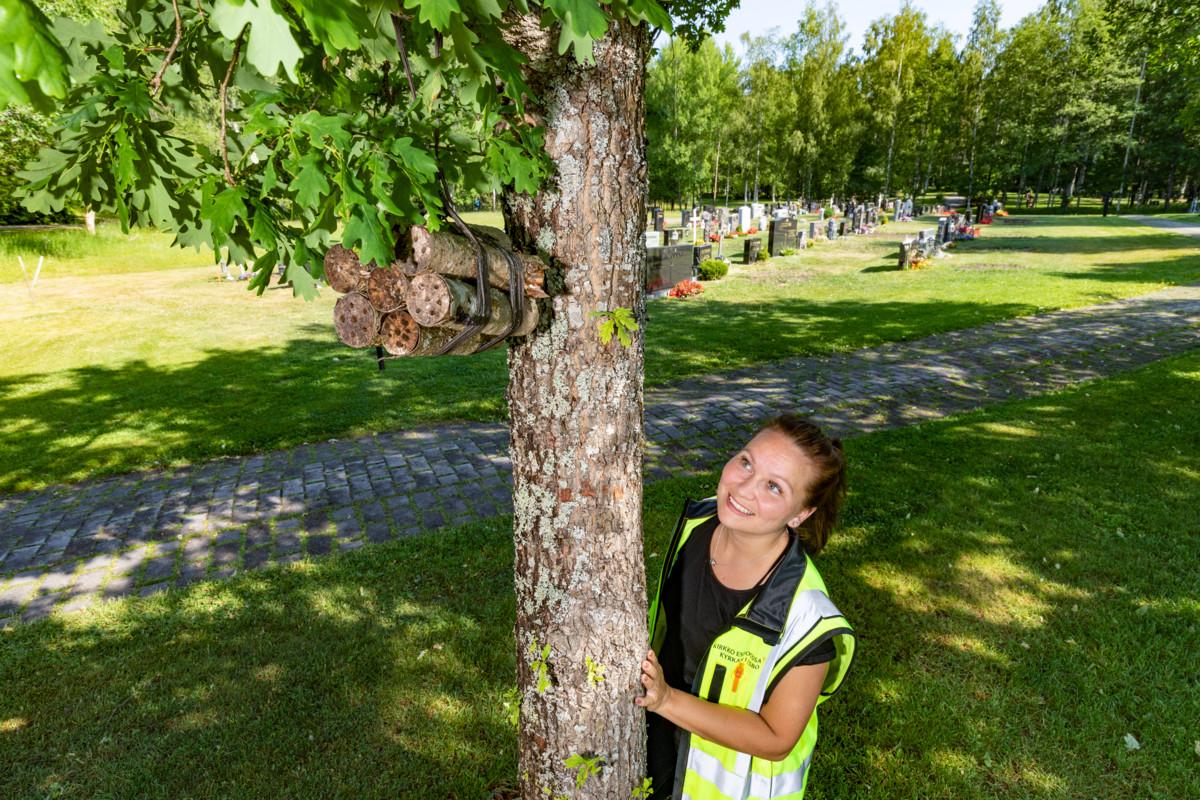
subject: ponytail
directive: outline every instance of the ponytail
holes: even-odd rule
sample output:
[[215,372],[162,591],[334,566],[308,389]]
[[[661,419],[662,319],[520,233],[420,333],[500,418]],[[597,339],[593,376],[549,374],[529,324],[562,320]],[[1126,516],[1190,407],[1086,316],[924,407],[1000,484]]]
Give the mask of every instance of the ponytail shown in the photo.
[[837,521],[840,508],[846,494],[845,455],[841,439],[827,437],[813,422],[794,414],[783,414],[769,421],[761,430],[775,430],[788,436],[798,448],[808,456],[816,469],[817,477],[808,488],[808,498],[805,505],[816,509],[801,525],[797,532],[808,553],[816,555],[824,548]]

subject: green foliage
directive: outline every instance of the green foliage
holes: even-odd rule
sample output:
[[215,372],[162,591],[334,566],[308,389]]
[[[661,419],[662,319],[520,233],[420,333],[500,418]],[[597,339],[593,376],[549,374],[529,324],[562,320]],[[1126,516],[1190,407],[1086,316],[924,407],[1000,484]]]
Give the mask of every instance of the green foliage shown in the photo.
[[552,651],[549,644],[539,648],[536,642],[531,642],[528,650],[530,657],[530,667],[537,679],[536,690],[539,694],[544,693],[551,685],[548,670],[548,661]]
[[[395,257],[396,230],[410,223],[442,224],[444,187],[454,186],[469,196],[509,185],[519,192],[535,193],[548,173],[541,129],[527,123],[523,55],[506,43],[505,31],[526,7],[524,0],[405,0],[406,15],[390,0],[320,3],[313,0],[211,0],[177,5],[182,34],[175,48],[176,8],[169,0],[131,0],[118,14],[118,23],[110,34],[99,25],[62,24],[51,36],[42,19],[21,0],[0,0],[23,10],[27,40],[65,43],[74,81],[56,139],[24,173],[26,206],[43,214],[79,204],[115,214],[125,228],[147,224],[172,233],[180,246],[205,247],[232,263],[254,263],[253,288],[263,291],[277,267],[295,292],[311,298],[329,241],[340,231],[343,245],[357,249],[364,261],[389,262]],[[560,48],[586,64],[614,16],[665,27],[671,22],[654,0],[555,0],[542,7],[542,23],[561,29]],[[203,135],[179,136],[175,120],[211,116],[214,88],[226,84],[225,121],[215,149]],[[63,88],[46,67],[37,72],[48,94]],[[403,36],[405,61],[396,42]]]
[[0,108],[18,104],[30,104],[45,112],[54,107],[54,99],[64,97],[67,89],[67,54],[51,29],[50,19],[30,0],[0,0]]
[[697,272],[699,280],[706,281],[713,281],[718,280],[726,276],[728,272],[729,266],[725,261],[718,259],[709,259],[702,262],[697,268]]
[[[648,66],[646,96],[650,197],[659,200],[692,200],[711,191],[716,177],[726,174],[730,160],[731,145],[727,119],[741,100],[737,61],[730,46],[721,50],[709,39],[692,49],[682,40],[672,40]],[[719,147],[726,166],[717,176]]]
[[599,335],[602,343],[607,345],[615,334],[623,347],[629,347],[632,343],[632,332],[637,331],[639,327],[631,310],[622,306],[608,311],[598,312],[592,312],[592,316],[600,318]]
[[640,786],[632,788],[631,795],[632,800],[648,800],[652,795],[652,778],[646,777]]
[[763,247],[758,250],[756,254],[756,262],[764,262],[769,261],[771,256],[767,248]]
[[585,656],[585,660],[588,671],[588,680],[590,685],[595,686],[603,682],[606,678],[606,666],[593,660],[590,656]]
[[14,106],[0,111],[0,135],[6,144],[0,151],[0,224],[11,224],[62,221],[69,217],[67,213],[49,214],[31,213],[20,204],[15,192],[22,183],[17,174],[36,154],[39,148],[50,143],[50,124],[44,116],[25,106]]
[[604,758],[597,754],[589,755],[573,754],[563,761],[568,768],[576,770],[575,780],[577,789],[583,788],[590,779],[598,774],[606,762]]

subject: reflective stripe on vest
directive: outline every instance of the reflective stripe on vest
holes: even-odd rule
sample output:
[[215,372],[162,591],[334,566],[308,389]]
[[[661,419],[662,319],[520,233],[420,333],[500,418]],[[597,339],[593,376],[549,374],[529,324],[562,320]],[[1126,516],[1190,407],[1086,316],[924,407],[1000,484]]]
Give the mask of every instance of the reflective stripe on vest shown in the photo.
[[[798,542],[785,558],[790,560],[793,585],[775,583],[774,588],[789,591],[791,600],[779,630],[770,630],[770,615],[765,626],[750,619],[752,607],[766,589],[740,611],[730,628],[718,635],[702,658],[692,688],[693,695],[722,704],[759,712],[771,688],[782,677],[789,661],[825,640],[832,639],[837,654],[830,664],[817,706],[839,688],[854,656],[854,632],[827,595],[823,580]],[[685,731],[681,739],[674,797],[695,800],[801,800],[818,731],[817,713],[815,709],[794,749],[779,762],[749,756]],[[660,591],[678,554],[696,527],[715,513],[715,502],[688,503],[663,564]],[[660,649],[666,633],[657,595],[651,605],[652,648]],[[690,518],[687,512],[699,508],[708,513]],[[784,606],[780,604],[776,618],[783,615]],[[785,574],[783,564],[776,574]]]

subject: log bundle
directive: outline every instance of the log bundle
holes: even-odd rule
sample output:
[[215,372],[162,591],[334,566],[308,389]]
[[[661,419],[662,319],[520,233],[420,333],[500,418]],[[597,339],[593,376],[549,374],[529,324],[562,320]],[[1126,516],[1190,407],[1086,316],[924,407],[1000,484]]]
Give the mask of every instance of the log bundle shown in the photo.
[[[483,316],[476,285],[478,262],[476,247],[463,236],[414,226],[400,240],[401,257],[386,266],[362,263],[356,253],[337,244],[324,255],[325,276],[330,287],[342,294],[334,308],[334,327],[340,341],[353,348],[381,347],[391,356],[439,355],[464,329],[482,318],[482,328],[446,354],[468,355],[501,334],[513,337],[528,335],[537,327],[538,311],[534,298],[544,298],[545,265],[538,257],[513,252],[506,234],[494,228],[472,228],[483,248],[486,262],[489,307]],[[519,318],[515,319],[509,291],[514,280],[519,281],[526,297]]]

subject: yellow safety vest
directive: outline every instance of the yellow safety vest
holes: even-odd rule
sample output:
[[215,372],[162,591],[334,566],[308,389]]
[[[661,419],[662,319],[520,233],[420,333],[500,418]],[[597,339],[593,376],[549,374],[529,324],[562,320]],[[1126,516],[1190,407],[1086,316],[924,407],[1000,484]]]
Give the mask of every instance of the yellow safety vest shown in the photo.
[[[829,598],[822,579],[797,537],[762,590],[738,613],[730,627],[715,638],[697,668],[691,693],[712,702],[758,712],[790,661],[831,638],[837,653],[830,665],[817,703],[818,707],[840,687],[850,667],[855,648],[854,631]],[[672,800],[802,800],[818,729],[816,707],[794,749],[782,761],[770,761],[733,750],[682,730]],[[650,607],[651,647],[658,653],[665,639],[666,625],[660,607],[660,593],[678,554],[696,527],[716,514],[716,500],[687,501],[664,561],[657,594]]]

